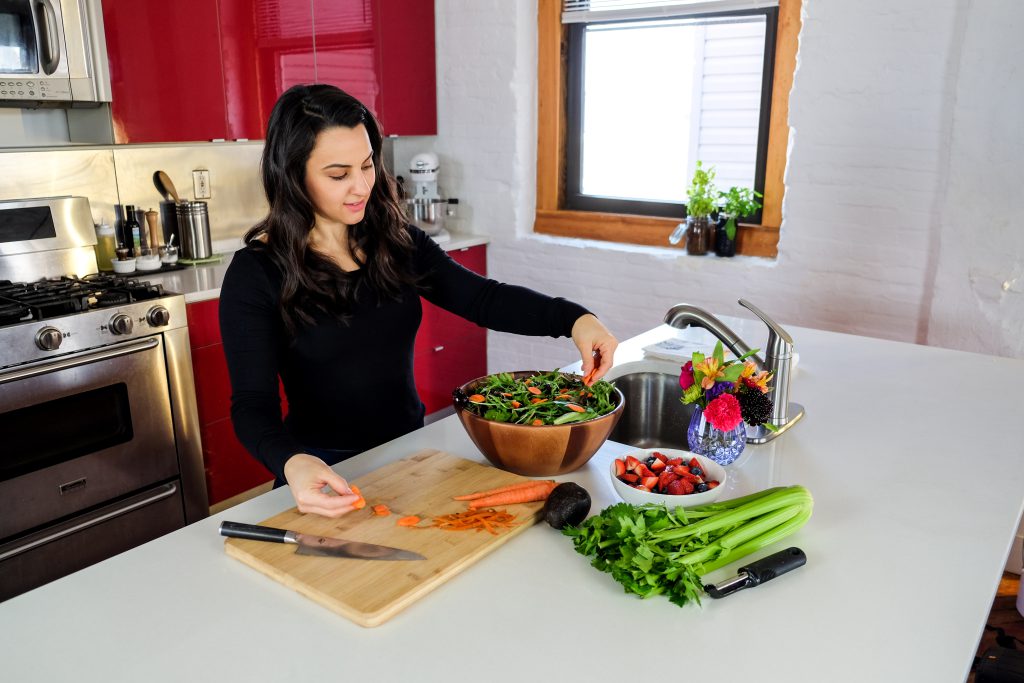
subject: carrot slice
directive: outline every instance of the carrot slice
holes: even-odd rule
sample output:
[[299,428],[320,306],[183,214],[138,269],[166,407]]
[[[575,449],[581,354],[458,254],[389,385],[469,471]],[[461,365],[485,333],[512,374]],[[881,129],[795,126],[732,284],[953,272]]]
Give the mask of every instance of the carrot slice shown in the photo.
[[474,394],[469,397],[469,401],[476,403],[480,403],[485,401],[485,397],[480,394]]
[[422,518],[414,515],[399,518],[396,523],[399,526],[412,527],[418,525]]
[[570,403],[566,403],[567,407],[571,410],[575,411],[576,412],[585,412],[585,408],[582,407],[576,404]]
[[372,509],[373,513],[378,516],[387,516],[391,514],[388,506],[384,504],[373,505]]
[[528,386],[528,391],[532,394],[536,395],[540,395],[542,392],[539,388],[534,386],[530,386],[529,388]]

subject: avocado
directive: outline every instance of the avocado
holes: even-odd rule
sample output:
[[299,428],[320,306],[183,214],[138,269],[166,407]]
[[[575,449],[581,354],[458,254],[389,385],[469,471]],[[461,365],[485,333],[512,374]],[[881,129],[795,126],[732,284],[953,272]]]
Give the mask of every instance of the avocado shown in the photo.
[[548,496],[543,509],[543,515],[546,522],[554,528],[560,530],[567,526],[575,526],[582,522],[589,512],[591,505],[591,499],[589,493],[581,486],[573,482],[565,482],[555,487]]

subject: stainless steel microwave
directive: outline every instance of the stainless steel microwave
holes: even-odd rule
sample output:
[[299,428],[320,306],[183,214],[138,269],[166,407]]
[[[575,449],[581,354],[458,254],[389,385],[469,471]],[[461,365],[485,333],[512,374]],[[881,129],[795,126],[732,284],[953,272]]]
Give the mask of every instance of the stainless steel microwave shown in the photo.
[[110,101],[110,81],[100,0],[0,0],[0,106],[14,107],[67,107],[94,106]]

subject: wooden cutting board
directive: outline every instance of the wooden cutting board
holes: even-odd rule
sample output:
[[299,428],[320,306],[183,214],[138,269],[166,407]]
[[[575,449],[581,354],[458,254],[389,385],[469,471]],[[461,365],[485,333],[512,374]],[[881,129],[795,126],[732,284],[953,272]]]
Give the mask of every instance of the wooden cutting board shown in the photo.
[[[464,511],[467,503],[452,500],[453,496],[491,489],[528,480],[521,476],[435,450],[424,450],[374,471],[351,482],[358,486],[367,502],[367,507],[334,519],[299,513],[295,507],[258,524],[312,534],[380,544],[416,551],[427,558],[419,561],[379,561],[295,555],[295,545],[233,539],[225,540],[226,553],[364,627],[376,627],[539,520],[543,502],[501,506],[518,517],[519,525],[493,535],[484,531],[445,531],[434,528],[397,527],[396,520],[407,515],[419,515],[426,524],[435,516]],[[392,514],[384,517],[373,515],[371,507],[380,503],[388,505]]]

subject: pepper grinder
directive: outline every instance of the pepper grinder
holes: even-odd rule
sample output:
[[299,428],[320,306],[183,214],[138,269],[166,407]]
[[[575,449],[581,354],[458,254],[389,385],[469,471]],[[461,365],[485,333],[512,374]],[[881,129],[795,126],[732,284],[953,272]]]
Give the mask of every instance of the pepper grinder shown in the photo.
[[160,238],[160,229],[158,225],[159,213],[151,208],[144,213],[148,227],[150,247],[154,252],[161,246],[162,242]]

